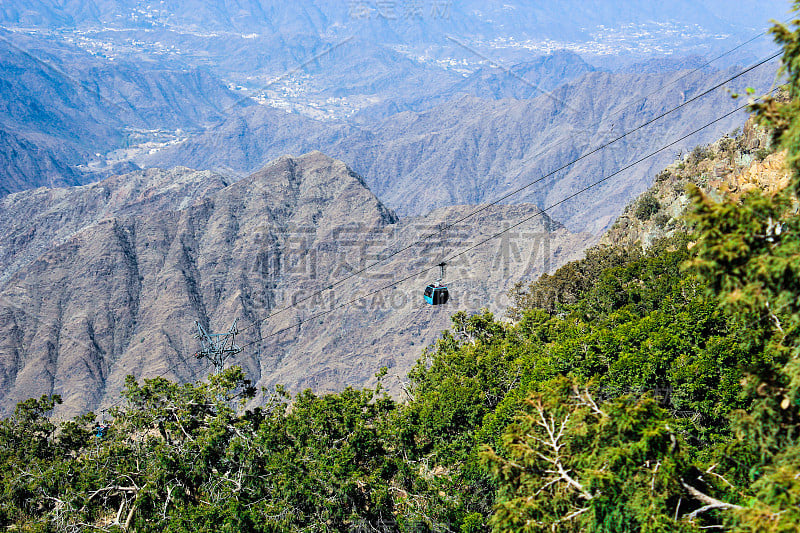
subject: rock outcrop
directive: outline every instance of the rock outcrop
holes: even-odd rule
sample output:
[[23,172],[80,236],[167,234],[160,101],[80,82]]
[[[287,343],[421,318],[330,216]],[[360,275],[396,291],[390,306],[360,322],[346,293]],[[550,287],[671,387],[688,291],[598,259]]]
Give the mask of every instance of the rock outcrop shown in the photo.
[[647,247],[658,239],[689,229],[685,217],[690,201],[686,193],[686,186],[692,183],[713,199],[718,201],[725,197],[736,198],[749,191],[757,189],[771,195],[789,185],[789,172],[785,165],[785,152],[773,152],[768,132],[757,126],[750,119],[741,132],[733,136],[727,136],[712,144],[698,147],[661,171],[656,177],[652,187],[628,205],[615,223],[601,239],[601,244],[610,244]]

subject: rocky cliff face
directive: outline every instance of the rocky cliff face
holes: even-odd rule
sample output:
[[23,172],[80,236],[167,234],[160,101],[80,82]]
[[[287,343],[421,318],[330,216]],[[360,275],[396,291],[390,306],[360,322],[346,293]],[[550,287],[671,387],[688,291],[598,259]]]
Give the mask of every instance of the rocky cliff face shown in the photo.
[[66,241],[80,231],[108,218],[119,216],[183,209],[229,185],[225,178],[208,171],[195,171],[180,167],[167,171],[152,169],[111,177],[99,183],[69,188],[41,188],[0,198],[0,274],[1,283],[45,252]]
[[[0,287],[0,405],[6,414],[18,400],[56,392],[65,399],[62,416],[110,405],[117,400],[126,375],[186,380],[204,377],[208,366],[192,356],[199,346],[193,336],[195,319],[212,331],[225,330],[236,317],[241,331],[238,342],[247,348],[230,363],[240,364],[260,386],[284,383],[294,390],[308,386],[323,391],[370,383],[380,366],[389,366],[391,376],[403,376],[457,309],[501,308],[507,281],[535,275],[575,257],[591,237],[571,234],[542,214],[497,239],[481,242],[538,210],[530,205],[493,207],[441,236],[411,247],[413,242],[472,209],[468,206],[448,208],[402,222],[368,190],[361,178],[342,163],[315,152],[298,158],[282,157],[256,173],[231,185],[213,173],[184,170],[139,172],[78,188],[30,191],[9,196],[0,205],[5,239],[0,242],[2,267],[12,273]],[[441,309],[422,305],[420,291],[436,274],[412,275],[471,245],[473,250],[453,260],[447,272],[454,303]],[[308,297],[370,263],[381,251],[407,248],[376,268],[354,277],[319,296]],[[409,277],[396,288],[382,292],[377,289]],[[399,393],[399,377],[388,385]]]

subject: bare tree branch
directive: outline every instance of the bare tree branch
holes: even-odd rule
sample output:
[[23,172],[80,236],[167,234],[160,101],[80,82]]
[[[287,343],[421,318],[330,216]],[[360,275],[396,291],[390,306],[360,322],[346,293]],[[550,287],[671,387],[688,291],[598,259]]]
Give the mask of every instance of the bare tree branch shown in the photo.
[[[538,420],[534,420],[537,425],[544,429],[547,435],[547,439],[541,439],[532,435],[527,435],[540,443],[553,450],[553,457],[549,457],[538,451],[535,452],[541,459],[553,465],[556,469],[548,472],[558,476],[555,480],[562,480],[574,488],[580,493],[582,498],[590,501],[595,496],[586,491],[582,484],[569,475],[569,469],[565,468],[562,462],[561,451],[565,444],[562,440],[565,431],[570,419],[570,414],[567,414],[558,425],[552,415],[547,417],[543,406],[540,401],[533,404],[538,416]],[[540,491],[552,483],[548,482]]]
[[716,499],[698,490],[681,479],[681,484],[687,491],[690,495],[706,505],[694,511],[687,516],[690,520],[694,520],[698,515],[713,509],[742,509],[742,507],[738,505],[724,502]]

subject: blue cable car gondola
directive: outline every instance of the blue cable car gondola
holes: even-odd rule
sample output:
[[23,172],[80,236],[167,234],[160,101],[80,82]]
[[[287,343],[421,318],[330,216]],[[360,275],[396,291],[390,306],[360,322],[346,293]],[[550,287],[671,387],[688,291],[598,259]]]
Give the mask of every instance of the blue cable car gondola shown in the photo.
[[94,433],[96,438],[101,439],[105,437],[108,431],[110,425],[105,422],[101,423],[97,423],[94,429]]
[[442,284],[442,281],[444,277],[444,271],[445,263],[440,263],[439,266],[441,270],[441,277],[436,282],[429,285],[425,289],[423,294],[426,302],[431,305],[441,305],[446,304],[449,298],[449,294],[447,286]]

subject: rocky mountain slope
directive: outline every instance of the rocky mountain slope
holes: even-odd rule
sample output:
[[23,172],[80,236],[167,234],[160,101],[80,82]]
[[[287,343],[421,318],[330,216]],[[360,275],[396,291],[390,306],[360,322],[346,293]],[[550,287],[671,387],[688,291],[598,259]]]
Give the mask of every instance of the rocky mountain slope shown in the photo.
[[[235,359],[260,386],[283,383],[294,389],[309,387],[322,391],[369,383],[381,365],[390,367],[390,376],[402,376],[448,323],[455,309],[502,308],[508,282],[548,270],[577,256],[592,236],[570,233],[544,214],[481,246],[481,241],[538,211],[531,205],[493,207],[440,237],[413,246],[370,271],[355,277],[316,298],[304,299],[373,260],[383,249],[400,250],[469,210],[470,206],[452,207],[401,221],[379,202],[359,176],[340,162],[316,152],[298,158],[282,157],[256,173],[231,185],[215,174],[185,170],[140,172],[77,188],[33,191],[11,195],[0,204],[0,215],[11,236],[3,242],[2,266],[17,271],[0,286],[0,403],[5,413],[20,399],[57,392],[65,399],[62,415],[107,406],[115,400],[127,374],[143,377],[159,375],[182,380],[202,378],[207,365],[191,356],[199,347],[193,336],[195,319],[214,332],[225,329],[238,317],[239,343],[248,347]],[[454,296],[451,305],[436,309],[422,304],[420,292],[436,272],[413,275],[468,247],[478,247],[452,261],[446,276]],[[395,289],[381,292],[376,289],[411,276]],[[401,380],[393,377],[392,392],[401,393]],[[314,315],[345,304],[328,315]]]
[[786,187],[789,182],[789,172],[785,166],[785,152],[775,152],[771,145],[769,133],[749,120],[743,129],[710,144],[699,146],[684,155],[656,175],[653,186],[629,204],[614,224],[602,238],[601,243],[645,248],[658,239],[689,228],[685,215],[690,202],[685,189],[690,184],[698,187],[713,199],[719,200],[725,197],[736,198],[750,190],[761,190],[767,193],[773,193]]

